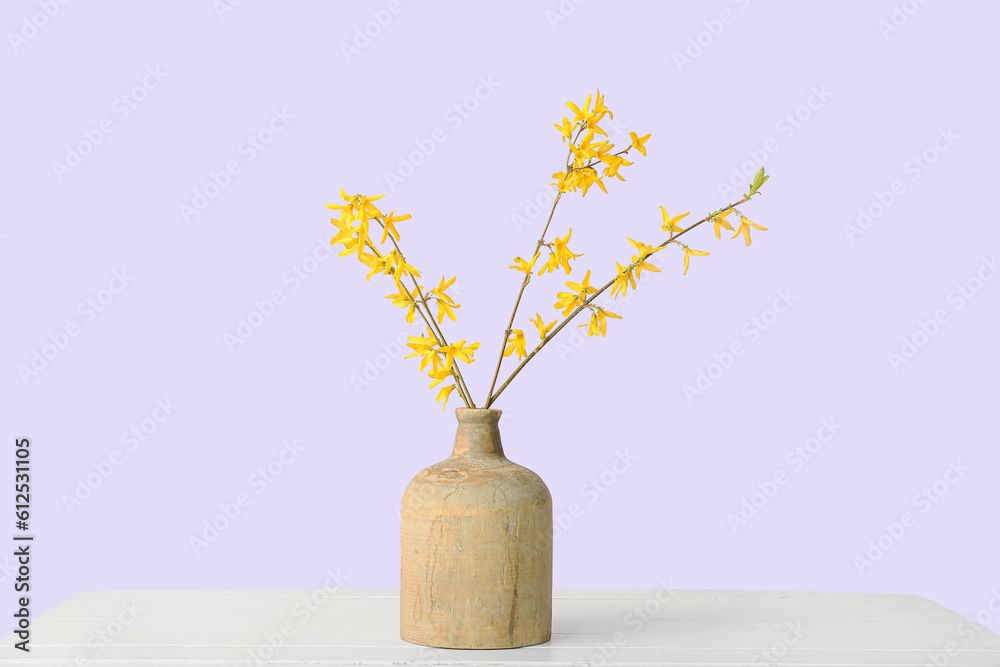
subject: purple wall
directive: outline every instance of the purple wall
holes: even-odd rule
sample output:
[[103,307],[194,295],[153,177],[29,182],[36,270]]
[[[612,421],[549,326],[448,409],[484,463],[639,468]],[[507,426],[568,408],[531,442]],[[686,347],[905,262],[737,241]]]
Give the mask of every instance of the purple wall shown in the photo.
[[[892,592],[924,595],[1000,631],[997,515],[998,231],[991,205],[997,174],[997,5],[990,3],[845,2],[583,3],[313,2],[58,3],[14,0],[4,8],[4,213],[0,221],[4,438],[31,437],[34,613],[91,589],[317,586],[338,570],[349,587],[399,585],[398,502],[411,476],[450,453],[457,395],[442,414],[415,359],[401,360],[397,340],[418,330],[382,297],[393,288],[351,258],[326,257],[338,191],[385,194],[384,209],[413,213],[399,226],[405,251],[431,284],[455,274],[459,321],[444,326],[449,337],[483,343],[466,378],[481,403],[520,277],[506,266],[529,254],[545,219],[536,209],[566,153],[552,124],[599,87],[622,135],[652,133],[647,153],[602,192],[564,196],[552,225],[557,236],[572,228],[578,280],[588,268],[600,284],[633,252],[625,237],[659,243],[660,207],[695,219],[740,197],[746,174],[764,166],[771,179],[743,212],[762,226],[749,247],[700,227],[686,241],[712,256],[693,258],[687,276],[675,251],[615,311],[606,339],[560,334],[499,399],[506,454],[546,480],[561,524],[555,548],[556,587],[747,589]],[[533,279],[517,322],[534,338],[528,317],[539,311],[550,321],[565,274]],[[12,556],[0,557],[3,605],[12,606]]]

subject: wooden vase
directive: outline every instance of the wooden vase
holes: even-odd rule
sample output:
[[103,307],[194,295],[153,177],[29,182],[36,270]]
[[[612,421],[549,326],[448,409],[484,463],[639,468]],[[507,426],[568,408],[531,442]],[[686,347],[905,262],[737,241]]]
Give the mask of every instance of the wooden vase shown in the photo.
[[551,638],[552,578],[552,504],[550,492],[538,474],[505,458],[498,426],[501,410],[457,408],[458,427],[451,456],[417,473],[404,492],[401,511],[401,564],[400,635],[403,640],[421,645],[444,648],[487,649],[520,647],[543,643]]

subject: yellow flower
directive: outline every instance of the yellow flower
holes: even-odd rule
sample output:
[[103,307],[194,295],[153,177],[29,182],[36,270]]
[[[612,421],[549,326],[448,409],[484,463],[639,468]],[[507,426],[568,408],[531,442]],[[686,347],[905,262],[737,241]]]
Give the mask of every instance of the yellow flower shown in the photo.
[[647,133],[644,137],[640,137],[634,132],[629,132],[630,136],[632,140],[632,147],[636,148],[636,150],[644,156],[646,156],[646,150],[643,144],[648,140],[651,135]]
[[445,290],[455,282],[456,276],[446,282],[443,276],[438,287],[429,291],[436,298],[438,310],[437,319],[440,325],[443,321],[445,314],[453,321],[457,320],[451,308],[460,308],[461,306],[454,302],[451,297],[446,294]]
[[544,326],[542,316],[536,312],[536,318],[529,320],[535,325],[541,339],[545,339],[548,333],[552,328],[556,324],[557,320],[553,320],[550,324]]
[[374,197],[365,197],[357,194],[356,199],[355,210],[367,218],[381,218],[382,214],[377,207],[371,204],[371,202],[382,198],[386,195],[381,195]]
[[400,293],[385,296],[384,298],[393,299],[393,305],[408,308],[406,315],[406,321],[413,324],[415,315],[415,307],[416,303],[411,293],[401,283],[396,283]]
[[623,267],[616,261],[616,268],[617,272],[611,293],[614,298],[620,293],[623,297],[627,292],[627,288],[630,286],[634,289],[636,286],[634,277],[632,274],[632,268],[627,267]]
[[622,319],[622,317],[600,307],[595,308],[591,308],[592,312],[591,319],[589,323],[577,325],[579,327],[589,326],[588,332],[588,336],[600,334],[602,337],[606,335],[606,323],[607,317]]
[[453,374],[451,372],[443,368],[438,368],[440,369],[429,371],[428,376],[433,380],[429,386],[429,388],[433,388],[445,380]]
[[504,357],[510,356],[511,353],[516,352],[519,360],[523,357],[527,355],[525,348],[526,342],[525,337],[522,330],[512,329],[511,334],[507,341],[509,344],[506,348],[503,354]]
[[403,221],[411,218],[411,214],[407,214],[399,216],[395,216],[395,211],[392,211],[383,221],[383,233],[380,243],[385,243],[387,236],[390,232],[397,242],[399,241],[399,235],[393,224],[394,222]]
[[682,275],[686,275],[688,269],[689,261],[690,256],[701,255],[709,255],[710,253],[702,251],[692,250],[686,245],[681,244],[685,251],[684,260],[684,271]]
[[444,400],[442,407],[443,412],[447,404],[447,400],[450,394],[457,386],[453,384],[442,388],[439,392],[437,396],[436,401]]
[[752,222],[741,214],[741,223],[733,237],[734,239],[742,233],[744,237],[746,246],[751,245],[750,233],[750,228],[751,226],[757,229],[766,231],[768,229]]
[[588,139],[585,137],[579,146],[570,143],[570,150],[574,156],[573,164],[576,168],[586,164],[587,160],[592,156],[591,152],[585,143]]
[[592,167],[587,167],[573,172],[577,175],[576,186],[583,190],[580,196],[585,196],[591,185],[595,183],[599,186],[601,190],[607,193],[606,188],[603,183],[600,176],[598,176],[596,170]]
[[468,363],[474,362],[473,355],[474,351],[481,345],[477,342],[465,347],[465,340],[462,340],[457,343],[450,345],[443,346],[438,350],[445,354],[444,367],[450,371],[456,358]]
[[552,174],[552,178],[557,179],[550,185],[556,185],[559,192],[565,192],[570,190],[570,182],[565,172],[557,172]]
[[359,260],[364,264],[370,268],[375,268],[378,264],[381,259],[381,257],[367,253],[361,251],[358,255]]
[[585,297],[588,294],[596,292],[597,290],[589,285],[589,278],[592,271],[588,270],[585,275],[584,280],[580,283],[566,282],[565,284],[569,287]]
[[[384,255],[380,256],[368,255],[366,254],[361,260],[368,265],[371,269],[366,276],[366,283],[375,274],[380,272],[384,274],[391,272],[391,268],[388,265],[388,257]],[[372,259],[365,259],[368,257]]]
[[554,306],[557,309],[562,309],[564,316],[569,314],[578,304],[578,299],[576,293],[566,292],[557,293],[558,300]]
[[604,170],[604,176],[606,177],[613,176],[622,181],[626,180],[617,172],[621,166],[628,166],[632,164],[620,156],[612,155],[601,155],[600,160],[608,165]]
[[354,211],[354,200],[357,195],[354,197],[348,196],[341,187],[340,194],[341,199],[349,203],[347,204],[328,204],[327,208],[341,211],[341,219],[343,220],[347,217],[353,217]]
[[367,219],[363,219],[356,227],[352,225],[354,218],[343,218],[339,221],[334,220],[330,221],[339,227],[339,231],[331,241],[331,245],[343,244],[345,249],[338,254],[344,256],[357,253],[359,258],[363,261],[362,255],[365,248],[371,246],[370,239],[368,235],[369,223]]
[[589,336],[595,335],[595,333],[599,333],[599,326],[596,311],[592,312],[590,322],[578,325],[576,326],[580,327],[589,326],[587,334]]
[[554,307],[558,309],[563,309],[563,315],[567,316],[575,307],[584,304],[589,294],[597,292],[597,290],[589,285],[590,271],[588,270],[582,283],[565,282],[566,286],[573,290],[572,292],[561,292],[557,294],[559,300]]
[[371,202],[382,198],[386,195],[381,195],[373,197],[368,197],[358,194],[353,196],[349,196],[341,189],[340,195],[341,199],[349,203],[345,205],[333,204],[327,204],[328,209],[341,210],[341,220],[345,221],[350,218],[367,221],[370,218],[382,218],[382,213]]
[[436,347],[437,341],[433,336],[419,336],[409,336],[407,346],[415,351],[403,358],[409,358],[415,356],[421,356],[419,368],[421,371],[426,367],[428,363],[432,363],[432,372],[437,372],[441,368],[441,364],[439,356],[439,351]]
[[386,273],[392,272],[394,281],[399,284],[402,278],[408,275],[415,277],[421,277],[420,272],[416,270],[413,266],[407,263],[401,253],[396,250],[393,250],[386,254],[386,267],[395,267],[386,271]]
[[[581,188],[583,197],[590,187],[595,183],[607,194],[606,188],[596,170],[593,166],[584,166],[587,160],[578,158],[573,168],[568,172],[557,172],[552,175],[556,180],[551,184],[556,186],[560,192],[574,191]],[[616,176],[621,180],[625,179],[617,174],[614,169],[610,175]],[[626,166],[631,162],[623,161],[619,165]],[[594,151],[591,156],[597,156],[600,152]],[[613,161],[614,156],[608,156],[608,159]]]
[[563,140],[565,141],[571,138],[573,127],[570,123],[568,118],[564,117],[563,120],[562,125],[554,124],[554,125],[560,132],[563,136]]
[[723,213],[717,214],[711,218],[714,226],[714,229],[717,239],[721,239],[720,230],[723,227],[731,231],[734,231],[730,224],[726,219],[729,214],[733,212],[733,209],[729,209]]
[[657,248],[633,240],[630,238],[626,239],[639,251],[639,256],[632,255],[632,263],[635,264],[636,273],[635,274],[636,278],[641,277],[641,270],[646,269],[655,272],[662,272],[659,268],[645,261],[647,257],[657,251]]
[[602,116],[606,113],[609,117],[609,118],[613,119],[613,114],[604,104],[604,96],[601,95],[598,88],[595,102],[594,113],[599,116]]
[[401,289],[401,278],[410,275],[420,278],[420,273],[405,261],[400,253],[395,249],[386,254],[379,256],[361,253],[360,260],[371,269],[366,277],[366,281],[376,273],[391,274],[399,289]]
[[343,220],[331,219],[331,223],[335,225],[339,228],[337,233],[331,241],[331,245],[341,244],[352,237],[355,232],[355,227],[351,226],[352,219]]
[[575,113],[574,122],[584,122],[593,115],[589,110],[591,99],[591,95],[587,95],[583,111],[572,102],[567,102],[566,105]]
[[[344,200],[350,202],[352,198],[347,195],[346,194],[342,187],[340,193],[340,197]],[[345,208],[345,205],[333,204],[328,204],[326,208],[335,209],[341,209]]]
[[437,315],[437,320],[439,324],[443,323],[443,320],[446,314],[452,321],[456,321],[456,316],[454,315],[453,308],[460,308],[461,306],[457,304],[449,304],[438,298],[437,303],[438,310]]
[[685,230],[677,226],[676,222],[689,214],[689,212],[674,217],[670,217],[662,205],[660,207],[664,224],[661,225],[661,229],[669,233],[673,234],[685,231]]
[[606,132],[597,125],[604,115],[608,115],[613,119],[613,115],[608,108],[604,105],[603,98],[598,88],[596,96],[594,110],[588,113],[587,111],[590,101],[589,95],[584,110],[584,122],[586,127],[607,137]]
[[595,130],[603,132],[600,128],[591,128],[577,146],[569,145],[577,160],[577,164],[581,165],[585,164],[590,158],[597,157],[602,151],[607,152],[608,141],[603,141],[591,144],[594,137]]
[[[339,254],[339,256],[344,256],[354,254],[358,254],[359,260],[366,246],[365,242],[367,238],[362,231],[359,236],[350,238],[343,242],[344,248]],[[356,230],[361,230],[359,226]]]
[[455,277],[446,281],[443,276],[438,287],[436,287],[429,292],[452,303],[455,303],[444,292],[458,279]]
[[[562,266],[567,275],[571,273],[570,260],[583,255],[581,254],[574,254],[568,249],[567,245],[572,233],[571,227],[567,233],[566,237],[562,239],[556,237],[554,243],[548,244],[550,253],[547,261],[540,270],[538,276],[546,272],[551,272]],[[536,260],[532,259],[532,263]]]
[[533,258],[528,262],[519,257],[515,257],[515,265],[508,266],[508,268],[513,269],[527,273],[530,273],[533,269],[533,265],[540,255],[540,252],[536,252]]
[[[607,162],[608,159],[621,160],[624,159],[611,153],[615,146],[615,144],[610,143],[607,141],[603,141],[595,144],[598,148],[595,156],[601,160]],[[625,162],[626,165],[633,163]]]

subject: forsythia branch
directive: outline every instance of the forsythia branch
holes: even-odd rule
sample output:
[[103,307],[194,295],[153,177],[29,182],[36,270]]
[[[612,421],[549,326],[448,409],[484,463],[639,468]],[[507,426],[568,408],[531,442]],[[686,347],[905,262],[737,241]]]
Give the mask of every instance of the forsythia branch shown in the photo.
[[[434,320],[428,300],[414,277],[410,274],[410,278],[423,306],[426,311],[426,315],[419,307],[416,308],[433,334],[439,346],[448,346],[447,341],[442,331]],[[476,406],[466,385],[460,369],[456,363],[452,367],[452,374],[455,378],[457,388],[467,407],[475,408]],[[405,258],[396,239],[390,233],[388,237],[404,262]],[[379,223],[385,230],[385,225],[379,219]]]
[[[617,279],[613,278],[591,295],[565,318],[528,354],[496,392],[491,393],[483,408],[489,408],[529,361],[571,321],[581,312],[585,309],[600,295],[615,284]],[[682,231],[673,233],[667,240],[655,247],[654,252],[661,250],[681,236],[703,223],[710,220],[715,216],[748,201],[749,195],[707,216]],[[641,263],[642,259],[631,264],[630,269]]]

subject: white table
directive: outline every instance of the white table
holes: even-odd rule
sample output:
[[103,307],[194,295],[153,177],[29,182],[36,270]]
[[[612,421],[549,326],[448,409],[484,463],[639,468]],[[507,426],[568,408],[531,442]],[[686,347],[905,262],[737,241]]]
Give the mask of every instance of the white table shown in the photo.
[[1000,667],[1000,637],[939,604],[913,595],[739,591],[554,589],[552,640],[545,645],[505,650],[457,650],[420,647],[398,639],[398,589],[319,589],[267,589],[92,591],[74,597],[33,620],[30,656],[12,648],[15,635],[8,635],[0,648],[1,665],[127,665],[136,667],[282,665],[672,665],[747,665],[775,663],[783,665],[887,665],[919,667],[930,665]]

